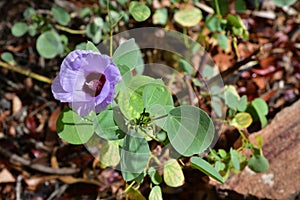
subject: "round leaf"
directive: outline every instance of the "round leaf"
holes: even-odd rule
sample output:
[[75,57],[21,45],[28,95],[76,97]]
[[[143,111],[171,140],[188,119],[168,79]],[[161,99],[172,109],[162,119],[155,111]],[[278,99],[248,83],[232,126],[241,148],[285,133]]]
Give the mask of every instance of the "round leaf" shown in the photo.
[[95,124],[94,125],[96,134],[105,139],[110,140],[115,140],[122,139],[125,135],[114,122],[114,114],[113,110],[104,110],[97,115],[97,120],[95,120]]
[[111,167],[115,167],[120,161],[120,157],[118,144],[115,143],[110,141],[105,141],[102,145],[100,149],[100,165],[102,168]]
[[249,160],[248,163],[248,167],[254,171],[255,172],[266,172],[269,168],[269,163],[268,161],[264,156],[260,155],[254,155],[256,156],[252,156]]
[[147,142],[146,139],[134,130],[130,130],[130,131],[126,136],[124,140],[124,144],[122,149],[121,150],[121,169],[123,178],[127,181],[130,181],[140,177],[143,173],[145,168],[146,168],[148,162],[150,150]]
[[154,186],[151,191],[149,195],[149,200],[163,200],[161,188],[158,186]]
[[63,110],[58,119],[57,122],[56,126],[59,137],[67,142],[71,144],[83,144],[87,142],[92,136],[94,132],[94,129],[93,122],[95,118],[96,117],[94,112],[92,112],[84,118],[75,113],[74,111],[68,108],[68,109]]
[[230,125],[231,125],[239,129],[246,128],[248,128],[251,124],[252,122],[252,118],[250,114],[249,113],[241,112],[243,113],[239,113],[230,121]]
[[114,62],[118,65],[120,65],[119,64],[128,66],[131,70],[135,68],[137,68],[143,66],[144,62],[142,58],[142,56],[141,51],[139,47],[136,43],[134,39],[133,38],[124,42],[118,47],[114,53],[112,58]]
[[168,12],[166,8],[159,8],[161,9],[157,9],[154,14],[153,17],[153,24],[158,24],[165,25],[167,21],[168,16]]
[[289,6],[294,4],[297,0],[272,0],[275,5],[279,7]]
[[137,1],[132,1],[129,6],[129,11],[131,15],[132,15],[135,20],[139,22],[144,21],[148,18],[150,17],[151,13],[150,8],[145,5],[144,4]]
[[169,91],[164,85],[158,84],[150,84],[146,86],[145,87],[143,91],[143,97],[144,107],[147,109],[151,108],[153,106],[158,104],[161,105],[168,105],[173,106],[173,100],[171,95]]
[[185,27],[190,27],[194,26],[198,24],[202,18],[202,14],[200,10],[200,9],[193,7],[188,7],[190,8],[186,8],[177,12],[174,16],[175,21],[181,25]]
[[177,161],[178,160],[173,159],[169,159],[165,164],[164,169],[164,173],[163,178],[164,176],[164,181],[168,186],[173,187],[178,187],[183,185],[184,183],[184,175],[180,166]]
[[61,40],[59,36],[55,31],[51,30],[49,31],[47,31],[40,35],[37,40],[37,45],[36,43],[38,53],[45,58],[46,58],[50,59],[63,52],[63,46],[61,42]]
[[27,24],[23,22],[18,22],[14,24],[11,31],[12,31],[12,34],[16,37],[20,37],[22,36],[27,32],[28,28]]
[[69,23],[71,18],[70,17],[69,13],[63,8],[59,6],[55,5],[51,8],[51,12],[53,13],[53,16],[58,23],[64,26],[65,26]]
[[175,108],[170,111],[164,126],[171,144],[179,154],[186,156],[190,156],[194,154],[198,154],[202,152],[208,148],[212,141],[214,137],[214,126],[212,121],[208,115],[202,110],[196,107],[187,105],[183,105]]

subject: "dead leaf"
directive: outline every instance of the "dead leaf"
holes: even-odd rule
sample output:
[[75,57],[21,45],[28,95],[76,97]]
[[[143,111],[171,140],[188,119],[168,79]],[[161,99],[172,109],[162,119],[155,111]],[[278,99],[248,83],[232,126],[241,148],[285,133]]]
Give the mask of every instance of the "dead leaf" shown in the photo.
[[12,97],[12,108],[13,114],[15,114],[19,112],[22,108],[22,103],[20,99],[17,95],[14,95],[13,99]]
[[56,132],[56,123],[59,116],[61,112],[61,111],[60,107],[59,107],[55,109],[52,113],[49,119],[48,126],[51,131]]
[[5,168],[0,172],[0,183],[14,183],[16,181],[12,174]]

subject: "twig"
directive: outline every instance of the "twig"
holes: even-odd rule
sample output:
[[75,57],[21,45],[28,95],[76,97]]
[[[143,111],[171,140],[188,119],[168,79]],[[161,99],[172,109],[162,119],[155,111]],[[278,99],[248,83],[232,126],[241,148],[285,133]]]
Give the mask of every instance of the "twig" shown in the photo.
[[47,199],[48,200],[58,199],[58,197],[60,197],[65,191],[68,187],[68,184],[65,184],[60,187],[54,190],[51,194]]
[[35,73],[30,71],[31,70],[26,70],[19,68],[21,67],[14,66],[4,62],[0,61],[0,67],[2,67],[9,70],[19,73],[26,76],[30,77],[39,81],[44,82],[50,84],[52,83],[52,80],[46,77]]
[[62,168],[56,169],[39,164],[34,163],[15,154],[0,146],[0,154],[1,154],[6,157],[8,157],[10,162],[13,164],[19,163],[24,166],[26,166],[34,170],[41,172],[50,174],[65,175],[74,174],[78,172],[79,170],[80,169],[68,168]]
[[16,200],[21,200],[21,196],[22,184],[21,182],[23,178],[22,175],[18,175],[16,185]]

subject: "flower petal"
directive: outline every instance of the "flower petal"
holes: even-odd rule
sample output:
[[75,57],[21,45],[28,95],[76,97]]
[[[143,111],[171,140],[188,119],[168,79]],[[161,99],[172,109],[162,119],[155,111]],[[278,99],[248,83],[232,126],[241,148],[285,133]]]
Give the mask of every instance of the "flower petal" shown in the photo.
[[87,115],[93,110],[95,110],[94,102],[92,101],[88,102],[73,102],[69,103],[69,106],[79,115],[83,117]]
[[105,74],[107,79],[111,82],[117,83],[115,82],[119,82],[123,79],[122,78],[119,70],[112,62],[106,69],[104,73]]
[[87,55],[86,60],[86,64],[85,62],[82,66],[82,69],[86,72],[91,72],[104,73],[105,70],[109,65],[112,61],[110,57],[106,55],[102,55],[98,53],[91,53]]
[[54,80],[51,86],[51,89],[55,99],[60,100],[62,102],[71,102],[72,100],[72,94],[68,92],[65,91],[62,87],[60,83],[60,76],[58,75]]

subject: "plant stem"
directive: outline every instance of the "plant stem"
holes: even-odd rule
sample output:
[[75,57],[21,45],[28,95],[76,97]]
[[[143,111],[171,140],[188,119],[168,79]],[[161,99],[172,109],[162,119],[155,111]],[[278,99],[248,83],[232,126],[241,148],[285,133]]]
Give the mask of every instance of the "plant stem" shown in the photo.
[[221,14],[218,0],[215,0],[216,11],[219,18],[220,18]]
[[50,84],[52,83],[52,80],[46,77],[35,73],[30,71],[31,70],[26,70],[19,67],[8,64],[4,62],[0,61],[0,67],[2,67],[9,70],[19,73],[26,76],[30,77],[39,81],[44,82]]
[[72,29],[59,25],[55,25],[55,28],[59,30],[67,32],[73,34],[85,34],[86,32],[86,30],[76,30]]
[[136,182],[134,181],[125,189],[125,193],[127,193],[129,189],[131,189]]
[[113,39],[112,37],[113,33],[112,18],[111,16],[109,2],[111,1],[107,0],[107,7],[109,20],[110,28],[110,57],[112,57],[113,47]]

